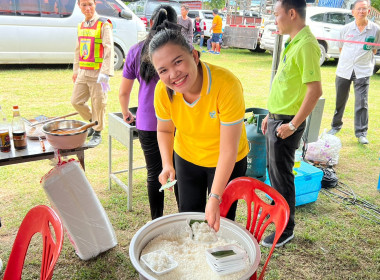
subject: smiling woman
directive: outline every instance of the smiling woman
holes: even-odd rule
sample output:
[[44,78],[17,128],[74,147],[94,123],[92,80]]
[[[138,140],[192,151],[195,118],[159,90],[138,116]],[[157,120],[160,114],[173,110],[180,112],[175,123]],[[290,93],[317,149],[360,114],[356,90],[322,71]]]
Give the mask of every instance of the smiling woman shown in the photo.
[[[154,104],[158,121],[157,130],[157,136],[162,159],[163,169],[159,177],[161,184],[165,184],[168,179],[173,180],[177,177],[179,205],[179,212],[193,211],[204,212],[209,225],[217,231],[220,225],[219,205],[225,187],[230,180],[245,175],[247,164],[248,143],[243,122],[245,111],[245,106],[242,87],[240,81],[230,72],[223,68],[201,62],[199,52],[190,47],[183,36],[178,32],[165,29],[155,35],[150,43],[149,50],[152,62],[161,80],[156,87]],[[226,218],[235,219],[236,202],[228,214]],[[210,195],[206,205],[206,193]],[[175,170],[173,162],[173,150],[174,152]]]

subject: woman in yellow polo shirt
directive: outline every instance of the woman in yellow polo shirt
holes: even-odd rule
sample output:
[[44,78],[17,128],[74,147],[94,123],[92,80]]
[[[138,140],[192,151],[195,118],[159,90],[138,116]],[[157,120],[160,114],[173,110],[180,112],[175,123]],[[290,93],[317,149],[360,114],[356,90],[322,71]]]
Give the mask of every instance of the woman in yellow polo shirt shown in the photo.
[[[219,205],[225,187],[230,180],[245,175],[247,164],[248,145],[244,123],[245,106],[242,87],[240,81],[229,71],[223,68],[201,62],[199,52],[191,49],[182,35],[176,31],[166,29],[159,32],[153,37],[149,46],[149,54],[152,62],[160,78],[155,91],[154,105],[158,121],[157,134],[162,160],[163,169],[159,177],[160,184],[165,184],[168,179],[173,180],[177,178],[178,187],[179,211],[184,212],[191,211],[204,212],[209,225],[217,231],[220,225]],[[235,218],[236,204],[231,209],[227,217],[231,219]],[[209,192],[208,202],[206,199]]]

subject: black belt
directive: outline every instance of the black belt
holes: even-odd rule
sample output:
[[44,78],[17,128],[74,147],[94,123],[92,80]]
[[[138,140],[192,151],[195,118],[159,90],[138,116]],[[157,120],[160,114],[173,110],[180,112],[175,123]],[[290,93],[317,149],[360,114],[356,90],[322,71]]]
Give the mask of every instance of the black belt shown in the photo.
[[289,115],[275,114],[269,113],[269,118],[276,120],[280,120],[291,121],[294,117],[294,115]]

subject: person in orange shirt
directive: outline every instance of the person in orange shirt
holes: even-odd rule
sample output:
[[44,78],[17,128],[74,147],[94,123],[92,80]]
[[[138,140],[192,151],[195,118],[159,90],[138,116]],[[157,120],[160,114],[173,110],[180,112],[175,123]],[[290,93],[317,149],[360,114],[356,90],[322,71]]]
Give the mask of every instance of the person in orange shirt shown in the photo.
[[222,34],[222,19],[218,14],[218,9],[213,9],[213,14],[214,18],[212,23],[212,27],[210,28],[210,32],[213,32],[212,37],[212,41],[211,39],[212,45],[212,50],[209,52],[219,55],[220,53],[220,42],[219,44],[220,37]]

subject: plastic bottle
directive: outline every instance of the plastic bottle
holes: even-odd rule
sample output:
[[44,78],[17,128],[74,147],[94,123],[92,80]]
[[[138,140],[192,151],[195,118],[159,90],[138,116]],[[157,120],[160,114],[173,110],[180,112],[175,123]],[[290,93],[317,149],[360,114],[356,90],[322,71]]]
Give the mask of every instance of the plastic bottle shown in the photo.
[[23,119],[21,118],[19,109],[17,105],[13,107],[13,111],[12,130],[13,140],[15,149],[18,150],[25,149],[27,146],[27,140],[25,126]]
[[9,132],[9,124],[2,110],[0,105],[0,152],[9,152],[11,149],[10,139]]
[[301,138],[299,147],[298,148],[295,152],[294,168],[299,168],[301,165],[301,163],[303,151],[304,142],[302,138]]

